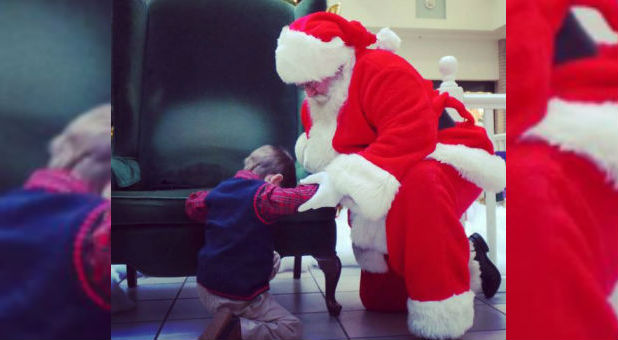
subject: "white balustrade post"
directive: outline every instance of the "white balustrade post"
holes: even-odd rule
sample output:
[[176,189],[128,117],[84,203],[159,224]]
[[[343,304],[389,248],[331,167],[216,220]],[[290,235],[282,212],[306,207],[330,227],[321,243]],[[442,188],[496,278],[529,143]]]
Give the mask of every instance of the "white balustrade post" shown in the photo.
[[[472,101],[474,107],[479,107],[484,109],[484,114],[483,123],[489,137],[496,147],[498,145],[494,140],[494,108],[505,106],[505,99],[504,95],[470,95],[464,96],[463,88],[458,85],[455,80],[458,64],[457,59],[452,56],[443,56],[439,62],[439,69],[442,76],[442,81],[438,89],[440,93],[446,92],[453,97],[461,101],[465,104]],[[496,210],[496,193],[485,191],[486,223],[486,235],[489,248],[489,257],[495,263],[497,263],[497,233]],[[456,121],[464,121],[454,109],[446,109],[450,116]],[[490,106],[485,108],[483,104]]]
[[492,261],[497,264],[497,233],[496,210],[496,192],[486,191],[485,190],[486,224],[487,240],[489,248],[489,256]]
[[495,140],[495,134],[494,125],[495,127],[494,118],[494,112],[495,112],[493,108],[483,108],[483,125],[490,139],[494,145],[494,148],[496,148],[497,144]]
[[[451,96],[463,102],[464,93],[463,88],[458,85],[455,80],[458,64],[457,59],[453,56],[443,56],[439,62],[439,70],[442,75],[442,81],[438,89],[440,93],[447,92]],[[464,120],[455,110],[447,107],[447,112],[453,120],[460,122]]]
[[[495,263],[497,263],[497,234],[496,211],[496,192],[485,191],[486,219],[486,228],[489,250],[490,259]],[[494,149],[498,146],[494,138],[494,108],[484,108],[483,119],[483,124],[491,141],[494,145]]]

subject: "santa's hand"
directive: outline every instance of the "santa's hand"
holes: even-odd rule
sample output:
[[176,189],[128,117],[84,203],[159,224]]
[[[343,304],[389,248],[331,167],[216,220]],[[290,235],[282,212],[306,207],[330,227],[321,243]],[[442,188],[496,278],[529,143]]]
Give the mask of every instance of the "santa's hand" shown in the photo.
[[316,209],[324,207],[334,207],[339,203],[343,196],[343,195],[336,190],[331,182],[327,172],[320,172],[309,176],[300,181],[300,184],[317,184],[319,185],[318,189],[313,197],[298,208],[299,213],[312,209]]

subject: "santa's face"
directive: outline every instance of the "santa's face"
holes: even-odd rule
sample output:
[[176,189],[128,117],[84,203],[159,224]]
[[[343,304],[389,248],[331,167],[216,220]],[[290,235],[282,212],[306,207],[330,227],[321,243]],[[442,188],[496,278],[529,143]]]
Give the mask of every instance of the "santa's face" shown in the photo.
[[328,100],[331,86],[334,81],[341,77],[342,71],[340,68],[334,75],[323,79],[319,81],[314,81],[298,84],[299,87],[303,88],[305,92],[307,97],[315,100],[319,102],[324,102]]

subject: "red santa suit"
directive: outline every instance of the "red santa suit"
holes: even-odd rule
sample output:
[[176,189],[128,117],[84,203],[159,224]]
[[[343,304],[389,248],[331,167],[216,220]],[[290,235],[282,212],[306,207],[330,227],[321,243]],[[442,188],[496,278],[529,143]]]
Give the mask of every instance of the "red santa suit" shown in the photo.
[[[468,265],[470,254],[469,244],[459,219],[464,211],[481,192],[481,188],[496,192],[502,190],[505,184],[505,166],[503,160],[493,154],[493,147],[483,128],[474,125],[473,119],[460,102],[445,95],[439,96],[409,63],[390,51],[398,38],[390,31],[381,31],[377,38],[356,21],[350,22],[334,14],[321,12],[301,18],[282,29],[276,52],[276,70],[284,82],[299,84],[320,80],[341,73],[331,84],[328,98],[309,98],[303,103],[301,116],[305,131],[298,139],[295,150],[299,162],[310,172],[326,171],[335,190],[344,195],[343,203],[351,209],[351,234],[356,258],[362,269],[361,298],[368,309],[396,309],[407,306],[409,330],[414,334],[430,338],[448,338],[461,336],[471,327],[473,320],[473,294],[470,289],[471,280]],[[454,107],[467,120],[451,128],[438,131],[438,119],[445,106]],[[402,296],[393,290],[395,286],[406,294]],[[377,40],[377,49],[367,48]]]
[[[586,53],[585,42],[576,42],[574,18],[567,15],[571,2],[560,0],[547,1],[509,1],[507,10],[514,23],[507,26],[509,40],[508,58],[509,104],[508,139],[509,151],[509,213],[507,217],[509,258],[509,315],[507,333],[508,339],[618,339],[618,46],[600,46]],[[599,8],[615,32],[618,27],[618,1],[579,1]],[[576,54],[567,59],[563,53]]]

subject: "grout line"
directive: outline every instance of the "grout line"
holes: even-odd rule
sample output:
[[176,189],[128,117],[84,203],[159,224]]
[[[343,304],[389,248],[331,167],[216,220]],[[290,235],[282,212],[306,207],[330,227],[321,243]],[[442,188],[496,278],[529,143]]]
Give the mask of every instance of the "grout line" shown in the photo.
[[496,305],[492,305],[488,304],[488,306],[502,314],[506,316],[506,313],[499,309],[494,306]]
[[210,320],[214,318],[214,316],[211,316],[207,317],[185,317],[177,319],[170,319],[167,321],[177,321],[194,320]]
[[135,304],[136,303],[143,301],[161,301],[174,300],[174,297],[169,297],[171,298],[155,298],[141,299],[135,300]]
[[317,281],[316,277],[313,274],[313,270],[312,270],[310,265],[307,265],[307,273],[309,273],[309,274],[318,288],[319,292],[323,295],[323,299],[325,297],[325,293],[322,289]]
[[[350,339],[350,337],[347,331],[344,326],[341,322],[338,315],[337,317],[336,315],[335,319],[338,324],[343,332],[346,338],[346,339]],[[313,271],[308,267],[308,271],[314,280],[315,283],[322,294],[322,298],[324,299],[325,298],[325,294],[324,292],[318,283],[316,278],[313,274]],[[336,297],[337,290],[335,290],[335,295]],[[326,284],[324,281],[324,286],[325,288]],[[344,311],[342,306],[342,312]],[[339,279],[341,280],[341,276]]]
[[[335,318],[337,322],[341,328],[346,338],[346,339],[350,339],[350,336],[344,326],[339,318],[339,316],[335,317]],[[343,311],[343,308],[342,309]]]
[[414,336],[411,334],[401,334],[403,335],[398,335],[380,336],[369,336],[371,337],[364,336],[351,338],[347,338],[350,340],[361,339],[388,339],[388,337],[397,337],[410,336]]
[[182,282],[181,286],[171,304],[168,310],[157,331],[154,338],[152,339],[156,340],[159,336],[162,329],[167,321],[170,314],[174,306],[187,281],[187,277],[186,276],[183,282]]
[[[290,313],[296,315],[315,314],[326,314],[330,315],[328,311],[326,310],[322,310],[324,311],[318,311],[302,312],[298,312],[292,313],[292,312]],[[356,312],[361,312],[366,310],[364,309],[346,309],[346,310],[341,312],[341,313]]]
[[500,303],[489,301],[484,298],[479,297],[475,296],[475,300],[476,299],[481,302],[487,305],[492,306],[498,304],[506,304],[506,302],[502,303]]
[[301,293],[297,292],[281,293],[271,293],[269,294],[273,296],[284,295],[302,295],[319,294],[323,294],[319,291],[314,291],[316,292],[311,292]]

